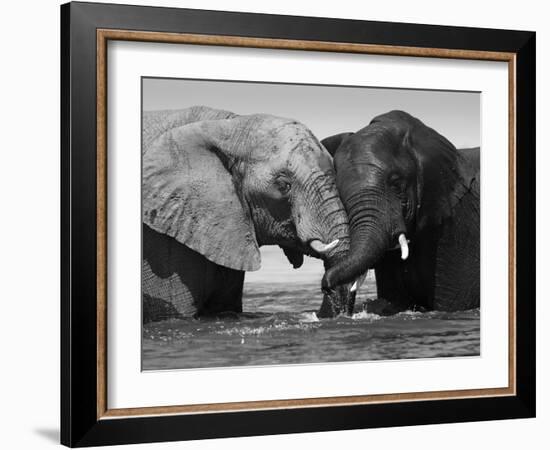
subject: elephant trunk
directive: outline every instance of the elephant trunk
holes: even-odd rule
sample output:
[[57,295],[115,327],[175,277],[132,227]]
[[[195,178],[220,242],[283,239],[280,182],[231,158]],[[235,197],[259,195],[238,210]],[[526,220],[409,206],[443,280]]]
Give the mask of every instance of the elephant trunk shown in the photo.
[[[322,304],[318,314],[319,318],[331,318],[342,314],[347,315],[352,315],[354,308],[356,295],[351,289],[351,283],[343,283],[329,290],[323,289],[324,294]],[[346,238],[338,250],[327,258],[324,263],[325,269],[325,274],[323,280],[330,271],[342,264],[346,259],[348,255],[350,246],[349,238]]]
[[[317,197],[317,206],[312,208],[315,212],[316,218],[315,223],[322,224],[321,228],[312,234],[322,237],[322,241],[310,241],[309,245],[316,255],[323,259],[325,271],[337,266],[345,260],[349,252],[350,242],[348,217],[340,198],[336,192],[335,185],[331,183],[327,185],[325,181],[310,189],[310,196]],[[350,291],[351,285],[344,284],[335,288],[329,295],[325,294],[321,308],[319,312],[319,317],[332,317],[342,314],[352,314],[355,301],[355,294]]]
[[[359,192],[343,202],[347,205],[350,224],[350,250],[345,257],[340,258],[338,262],[327,269],[323,278],[322,285],[325,296],[321,310],[324,316],[332,317],[342,309],[346,309],[346,305],[334,305],[334,299],[340,297],[334,293],[339,291],[342,286],[348,286],[374,265],[388,249],[390,245],[391,238],[384,225],[387,221],[380,207],[379,195],[374,192]],[[350,294],[355,296],[355,291]]]
[[322,258],[325,262],[325,268],[332,266],[342,259],[349,250],[349,229],[348,218],[343,205],[337,191],[334,179],[324,174],[316,173],[310,175],[296,203],[296,211],[294,217],[299,239],[309,247],[310,254]]

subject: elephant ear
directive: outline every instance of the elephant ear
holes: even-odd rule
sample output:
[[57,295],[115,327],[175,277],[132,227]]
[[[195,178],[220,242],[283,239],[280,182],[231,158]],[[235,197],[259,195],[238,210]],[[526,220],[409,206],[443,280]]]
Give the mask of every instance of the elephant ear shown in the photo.
[[339,147],[345,139],[355,133],[351,132],[346,132],[331,136],[326,138],[321,141],[322,144],[327,150],[333,158]]
[[232,159],[223,152],[232,131],[232,119],[192,123],[166,131],[153,140],[144,152],[142,185],[143,205],[143,222],[156,231],[167,235],[201,254],[214,263],[236,270],[249,271],[259,269],[261,259],[252,221],[246,205],[237,188],[238,182],[234,180],[226,164]]
[[206,106],[195,106],[184,109],[176,110],[147,111],[143,113],[142,120],[142,130],[143,150],[148,149],[152,142],[169,130],[194,122],[210,120],[217,120],[237,117],[237,115],[229,111],[211,108]]
[[393,111],[385,115],[375,118],[372,122],[386,120],[391,121],[395,135],[400,136],[403,141],[403,147],[410,151],[417,167],[417,196],[419,200],[420,207],[417,211],[417,226],[438,225],[444,220],[454,214],[454,209],[466,193],[471,189],[476,177],[475,171],[468,162],[461,155],[452,143],[443,136],[417,119],[402,111]]

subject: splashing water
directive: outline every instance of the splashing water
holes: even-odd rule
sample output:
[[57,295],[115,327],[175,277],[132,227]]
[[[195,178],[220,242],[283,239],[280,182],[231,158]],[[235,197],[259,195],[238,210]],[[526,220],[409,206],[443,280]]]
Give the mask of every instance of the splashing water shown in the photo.
[[266,283],[247,283],[243,297],[244,314],[221,319],[185,319],[151,323],[143,327],[142,354],[142,366],[144,370],[179,369],[252,365],[295,364],[442,357],[475,356],[480,354],[480,318],[478,309],[454,313],[406,311],[389,317],[383,317],[364,311],[362,306],[366,299],[376,297],[374,280],[370,279],[365,283],[356,302],[356,312],[350,317],[338,317],[334,319],[318,319],[316,312],[322,299],[319,290],[319,283],[305,282],[288,288],[288,284]]

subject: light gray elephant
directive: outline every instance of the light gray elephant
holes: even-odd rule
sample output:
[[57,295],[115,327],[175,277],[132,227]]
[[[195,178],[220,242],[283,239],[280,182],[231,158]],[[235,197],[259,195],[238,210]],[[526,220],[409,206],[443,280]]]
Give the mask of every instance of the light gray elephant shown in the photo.
[[[241,116],[225,111],[202,107],[194,107],[183,110],[148,112],[143,115],[143,169],[142,178],[143,256],[142,277],[144,322],[174,317],[209,315],[242,311],[242,291],[245,272],[260,269],[260,245],[280,245],[294,268],[302,266],[304,254],[324,259],[326,269],[338,262],[349,249],[348,220],[336,189],[331,156],[306,127],[297,121],[264,114]],[[349,289],[342,287],[336,295],[345,297],[349,295]]]

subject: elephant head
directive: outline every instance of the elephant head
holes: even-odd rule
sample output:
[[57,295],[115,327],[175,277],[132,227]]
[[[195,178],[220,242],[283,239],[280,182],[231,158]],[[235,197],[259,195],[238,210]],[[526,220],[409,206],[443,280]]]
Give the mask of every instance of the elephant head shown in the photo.
[[392,111],[374,118],[369,125],[355,133],[345,133],[328,138],[322,142],[334,156],[337,186],[349,218],[351,243],[348,256],[328,269],[323,279],[323,288],[328,291],[341,284],[363,279],[367,270],[374,267],[388,251],[400,251],[402,260],[409,258],[409,245],[413,253],[415,243],[424,233],[431,233],[451,215],[453,209],[470,187],[473,178],[464,169],[462,158],[453,145],[445,138],[419,120],[402,111]]
[[264,114],[241,116],[229,112],[194,106],[186,110],[150,113],[143,118],[143,222],[157,232],[168,235],[217,264],[240,271],[252,271],[260,268],[260,245],[280,245],[295,268],[301,266],[304,254],[325,259],[325,268],[334,265],[349,249],[348,220],[336,189],[331,156],[307,128],[297,121]]

